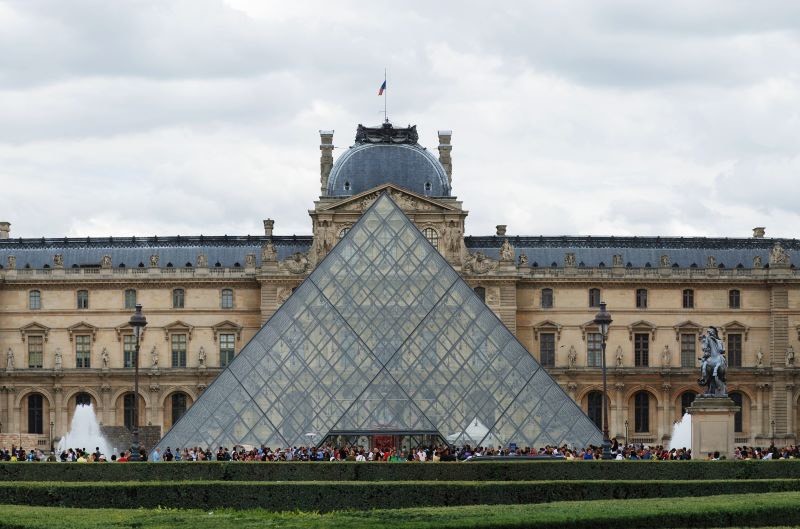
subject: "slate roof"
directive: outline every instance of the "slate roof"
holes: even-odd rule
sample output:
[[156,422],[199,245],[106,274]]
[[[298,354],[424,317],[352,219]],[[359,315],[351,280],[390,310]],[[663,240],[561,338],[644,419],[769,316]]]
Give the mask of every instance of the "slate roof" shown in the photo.
[[[208,265],[234,268],[238,264],[244,267],[246,254],[255,254],[258,267],[261,263],[261,245],[270,239],[265,236],[175,236],[171,237],[132,237],[9,239],[0,241],[0,267],[7,266],[7,255],[16,256],[16,268],[36,268],[53,267],[53,255],[63,254],[65,268],[99,266],[103,255],[111,255],[114,268],[123,264],[127,267],[136,267],[141,263],[148,267],[150,255],[159,254],[159,266],[166,268],[170,262],[174,267],[183,267],[188,263],[195,267],[198,254],[205,254],[208,258]],[[280,260],[288,257],[295,252],[306,252],[311,248],[312,236],[272,236],[272,240]]]
[[[717,267],[732,268],[752,268],[754,256],[760,256],[763,264],[768,265],[770,251],[776,242],[780,242],[789,255],[792,263],[800,264],[800,240],[764,238],[646,237],[536,236],[507,237],[515,252],[515,259],[524,251],[531,266],[549,267],[554,263],[563,268],[565,253],[575,253],[575,262],[579,267],[582,262],[585,267],[611,266],[614,254],[622,255],[623,263],[635,268],[658,267],[661,255],[669,255],[671,267],[690,268],[693,264],[703,269],[706,265],[708,256],[714,256]],[[490,236],[469,236],[465,238],[465,246],[472,252],[480,251],[494,259],[498,259],[500,247],[506,237]]]

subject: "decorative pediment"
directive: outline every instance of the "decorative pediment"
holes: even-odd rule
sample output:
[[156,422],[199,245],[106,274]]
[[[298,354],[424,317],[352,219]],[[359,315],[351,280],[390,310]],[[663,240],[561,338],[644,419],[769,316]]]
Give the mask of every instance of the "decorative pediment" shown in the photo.
[[719,327],[721,334],[720,338],[724,340],[728,333],[739,333],[743,334],[744,340],[747,341],[750,327],[738,321],[734,320]]
[[73,337],[76,335],[83,335],[90,334],[92,337],[92,341],[95,341],[98,328],[97,327],[83,321],[67,328],[69,335],[69,340],[73,342]]
[[48,340],[48,336],[50,328],[38,323],[34,322],[19,328],[21,335],[22,342],[25,342],[26,335],[43,335],[45,342]]
[[643,320],[642,319],[629,325],[628,324],[629,338],[632,342],[634,334],[639,333],[649,333],[651,336],[651,340],[655,341],[657,326],[647,321]]
[[680,334],[701,334],[703,330],[703,326],[690,320],[687,320],[672,327],[675,329],[676,341],[680,341]]
[[590,320],[580,326],[583,341],[586,341],[588,333],[600,333],[599,327],[595,324],[594,320]]
[[533,326],[534,338],[536,340],[538,340],[538,335],[543,332],[552,332],[556,334],[556,340],[560,339],[561,330],[563,326],[554,322],[550,320],[545,320],[538,323]]
[[226,320],[212,326],[213,334],[213,338],[216,343],[219,334],[224,333],[235,333],[237,341],[241,339],[241,334],[242,326],[228,320]]
[[[123,335],[134,335],[134,330],[130,323],[126,321],[126,322],[114,328],[116,332],[118,341],[121,341]],[[141,327],[140,336],[141,340],[144,336],[146,327]]]
[[385,184],[378,187],[350,197],[345,198],[328,206],[321,208],[317,211],[363,212],[386,190],[400,208],[407,211],[423,211],[428,212],[443,211],[459,211],[456,207],[398,187],[391,184]]
[[191,337],[194,327],[186,323],[179,320],[176,321],[164,326],[165,338],[166,341],[169,341],[170,334],[177,333],[183,333],[187,334],[187,339],[191,341]]

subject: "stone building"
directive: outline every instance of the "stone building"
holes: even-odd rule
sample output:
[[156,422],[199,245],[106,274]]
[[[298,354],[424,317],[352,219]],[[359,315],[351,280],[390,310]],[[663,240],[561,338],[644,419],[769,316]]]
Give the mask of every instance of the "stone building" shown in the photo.
[[800,279],[794,265],[800,257],[800,241],[768,239],[760,227],[749,238],[603,237],[508,235],[502,223],[492,236],[464,235],[467,212],[454,195],[450,131],[439,131],[438,157],[419,145],[416,127],[396,128],[387,123],[380,127],[358,127],[354,145],[333,161],[333,131],[321,131],[320,195],[309,212],[312,227],[310,236],[275,236],[273,220],[267,218],[261,235],[11,239],[10,223],[0,223],[0,444],[48,445],[66,431],[76,404],[92,402],[103,425],[122,427],[132,423],[133,333],[127,323],[136,303],[141,303],[149,321],[141,340],[140,423],[167,430],[310,273],[380,194],[385,191],[505,324],[593,420],[599,420],[601,401],[601,338],[592,321],[602,299],[614,318],[608,337],[610,434],[621,440],[656,443],[668,440],[673,424],[697,394],[698,337],[708,325],[717,326],[727,347],[730,394],[743,407],[736,420],[737,443],[795,442],[800,426],[795,352],[800,346]]

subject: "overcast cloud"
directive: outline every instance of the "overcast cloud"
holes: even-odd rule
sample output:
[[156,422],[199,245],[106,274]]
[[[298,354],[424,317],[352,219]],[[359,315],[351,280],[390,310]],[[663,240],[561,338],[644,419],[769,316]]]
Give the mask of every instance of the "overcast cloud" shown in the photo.
[[422,144],[435,151],[438,129],[453,129],[454,192],[468,209],[467,234],[493,234],[495,224],[508,224],[510,235],[570,234],[750,236],[752,227],[766,225],[768,236],[797,238],[800,217],[800,2],[657,2],[397,2],[285,2],[258,0],[114,1],[0,1],[0,220],[11,221],[13,237],[262,233],[261,219],[275,218],[277,235],[310,234],[308,211],[319,194],[319,129],[334,129],[337,149],[351,146],[357,123],[378,124],[384,100],[376,95],[386,66],[389,70],[389,115],[395,124],[417,123]]

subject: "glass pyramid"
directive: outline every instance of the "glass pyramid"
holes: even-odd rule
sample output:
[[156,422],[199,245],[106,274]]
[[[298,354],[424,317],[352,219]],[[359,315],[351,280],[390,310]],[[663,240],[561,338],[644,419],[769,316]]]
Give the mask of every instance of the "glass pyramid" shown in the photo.
[[363,216],[160,441],[158,448],[195,446],[210,447],[242,445],[281,447],[313,444],[331,434],[434,433],[452,444],[539,446],[565,443],[578,447],[601,443],[602,435],[593,423],[504,326],[389,197],[384,192]]

